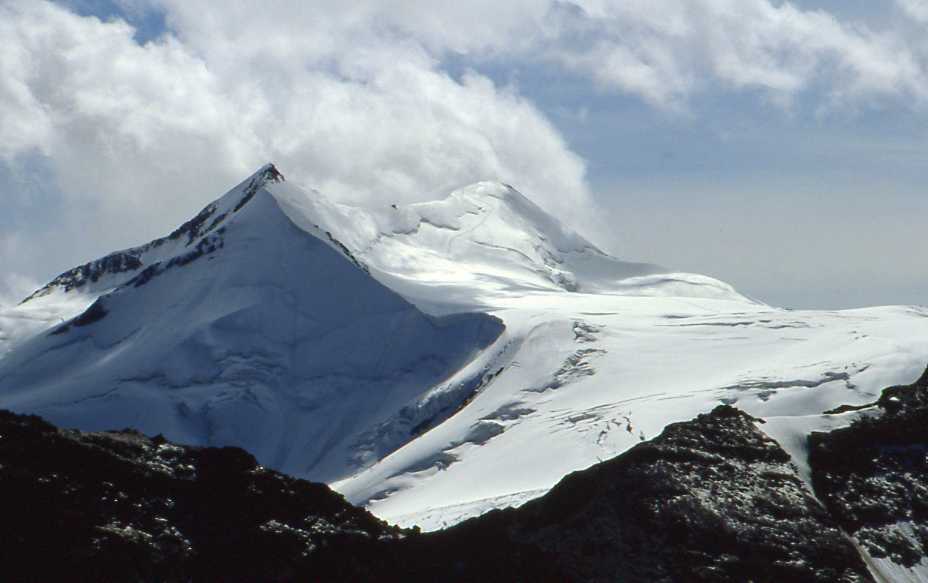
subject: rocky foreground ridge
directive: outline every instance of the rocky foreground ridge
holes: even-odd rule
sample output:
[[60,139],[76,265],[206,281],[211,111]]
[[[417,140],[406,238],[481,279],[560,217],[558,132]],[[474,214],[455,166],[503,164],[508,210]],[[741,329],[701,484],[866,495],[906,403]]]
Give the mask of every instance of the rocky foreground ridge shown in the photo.
[[251,455],[237,448],[189,448],[131,431],[87,433],[58,429],[37,417],[0,412],[0,566],[6,580],[181,581],[352,581],[733,581],[853,582],[875,580],[864,561],[884,561],[908,570],[924,560],[928,538],[928,469],[928,374],[910,387],[892,387],[850,427],[811,437],[810,458],[816,498],[800,478],[787,453],[762,431],[762,422],[728,405],[665,429],[661,435],[613,459],[565,477],[550,493],[517,509],[496,511],[441,532],[427,534],[396,528],[351,505],[324,485],[298,480],[259,466]]
[[928,370],[914,384],[885,388],[880,399],[872,406],[863,408],[860,416],[851,426],[826,433],[813,433],[810,438],[810,464],[813,470],[813,482],[816,493],[844,530],[858,541],[867,557],[891,568],[890,578],[907,577],[914,581],[928,581],[928,445]]

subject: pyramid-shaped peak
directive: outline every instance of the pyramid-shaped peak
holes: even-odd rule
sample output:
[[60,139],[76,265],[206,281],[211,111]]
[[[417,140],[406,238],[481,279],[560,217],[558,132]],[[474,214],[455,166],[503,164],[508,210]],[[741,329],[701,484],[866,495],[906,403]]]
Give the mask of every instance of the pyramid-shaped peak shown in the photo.
[[278,169],[274,163],[268,162],[257,171],[254,173],[253,178],[256,178],[264,182],[285,182],[285,177]]
[[285,178],[275,165],[268,162],[218,199],[208,204],[193,217],[175,229],[168,235],[139,246],[118,251],[68,270],[23,300],[22,304],[58,292],[80,291],[91,296],[105,292],[131,280],[147,269],[151,270],[156,262],[167,264],[173,261],[187,262],[221,246],[220,238],[217,234],[263,189],[270,183],[283,183]]
[[383,457],[410,436],[377,440],[356,456],[354,445],[364,435],[373,434],[385,414],[397,414],[406,404],[462,368],[502,333],[501,322],[485,314],[463,314],[445,319],[429,317],[369,274],[328,224],[310,214],[298,215],[303,207],[287,207],[299,223],[281,207],[277,197],[301,196],[293,185],[280,183],[283,175],[272,165],[266,165],[167,237],[122,253],[126,261],[101,261],[54,285],[63,291],[65,284],[95,301],[88,309],[8,353],[0,366],[0,406],[42,412],[62,422],[93,430],[134,425],[149,433],[161,433],[196,444],[246,446],[266,465],[324,480],[342,479],[363,463]]
[[230,202],[234,204],[233,212],[237,212],[254,197],[255,194],[270,183],[283,183],[285,179],[283,175],[274,164],[269,162],[261,167],[254,173],[222,197],[216,202],[221,206],[227,206]]

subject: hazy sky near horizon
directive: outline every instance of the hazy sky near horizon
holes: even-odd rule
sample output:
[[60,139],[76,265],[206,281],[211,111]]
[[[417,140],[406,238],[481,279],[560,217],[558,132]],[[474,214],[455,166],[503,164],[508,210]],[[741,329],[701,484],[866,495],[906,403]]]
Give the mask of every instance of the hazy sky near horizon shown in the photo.
[[263,163],[273,159],[289,178],[347,203],[382,204],[430,199],[457,186],[486,178],[507,181],[616,256],[715,276],[770,304],[799,308],[839,308],[898,303],[928,304],[928,273],[922,219],[928,212],[928,0],[472,0],[468,2],[292,0],[217,3],[199,0],[0,0],[0,262],[0,300],[16,298],[75,264],[164,235]]

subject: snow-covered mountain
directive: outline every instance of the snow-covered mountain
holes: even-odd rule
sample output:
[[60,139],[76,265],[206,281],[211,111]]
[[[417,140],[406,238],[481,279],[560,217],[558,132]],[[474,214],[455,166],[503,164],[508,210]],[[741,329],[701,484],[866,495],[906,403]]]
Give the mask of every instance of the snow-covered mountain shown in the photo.
[[323,480],[383,518],[432,530],[495,507],[518,504],[545,492],[564,475],[612,457],[661,432],[669,424],[690,419],[724,402],[767,421],[764,430],[792,454],[804,477],[807,433],[848,423],[848,417],[822,414],[838,405],[871,403],[883,387],[916,379],[928,358],[928,309],[903,306],[841,311],[788,311],[752,301],[717,279],[622,261],[605,254],[506,184],[478,183],[431,203],[368,209],[350,208],[290,184],[270,165],[214,203],[167,238],[99,260],[62,275],[16,308],[0,314],[0,336],[8,353],[0,363],[0,408],[40,413],[58,424],[93,429],[131,425],[189,443],[242,445],[266,464],[305,477]]
[[267,186],[283,191],[289,187],[273,167],[266,167],[211,205],[170,236],[69,271],[26,300],[23,307],[77,294],[86,300],[100,294],[84,312],[20,344],[0,362],[0,391],[4,408],[41,413],[63,425],[90,428],[134,427],[189,443],[245,446],[267,464],[295,474],[333,480],[386,453],[377,441],[358,448],[357,439],[438,382],[450,377],[499,336],[503,326],[495,318],[477,313],[440,317],[428,316],[376,281],[335,237],[317,228],[299,230],[282,211]]

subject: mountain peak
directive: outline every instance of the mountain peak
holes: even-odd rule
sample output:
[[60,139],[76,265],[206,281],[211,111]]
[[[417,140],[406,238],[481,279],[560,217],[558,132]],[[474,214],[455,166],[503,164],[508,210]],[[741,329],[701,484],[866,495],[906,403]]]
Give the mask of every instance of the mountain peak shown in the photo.
[[23,300],[22,304],[59,292],[81,291],[91,295],[97,295],[128,281],[156,263],[172,259],[175,255],[190,258],[192,252],[201,255],[205,248],[216,248],[220,242],[212,240],[204,243],[204,237],[215,231],[219,231],[230,216],[239,212],[262,189],[270,183],[283,183],[286,177],[270,162],[260,168],[221,198],[203,208],[199,213],[166,236],[137,247],[114,252],[102,258],[91,261],[62,273],[49,283]]
[[453,191],[446,200],[451,201],[461,201],[479,206],[481,212],[497,214],[504,223],[518,225],[520,229],[529,231],[561,252],[578,252],[588,250],[601,253],[590,241],[568,227],[561,221],[524,194],[508,184],[494,181],[483,181]]
[[259,169],[253,176],[253,178],[257,178],[263,182],[285,182],[285,177],[272,162],[268,162]]
[[[0,365],[0,390],[3,406],[43,411],[64,423],[99,429],[132,425],[194,444],[245,445],[266,465],[325,479],[343,478],[358,467],[386,455],[404,440],[378,441],[360,450],[352,445],[384,419],[459,370],[502,333],[502,324],[492,316],[474,313],[433,319],[372,277],[318,211],[329,203],[320,198],[318,208],[284,208],[290,199],[312,203],[311,195],[287,183],[274,165],[265,165],[168,236],[120,254],[132,261],[99,260],[48,286],[50,300],[97,297],[88,309],[12,350]],[[404,342],[384,345],[386,338],[405,338]],[[47,365],[60,357],[60,366]]]

